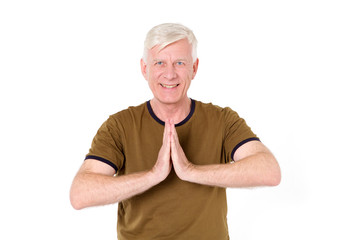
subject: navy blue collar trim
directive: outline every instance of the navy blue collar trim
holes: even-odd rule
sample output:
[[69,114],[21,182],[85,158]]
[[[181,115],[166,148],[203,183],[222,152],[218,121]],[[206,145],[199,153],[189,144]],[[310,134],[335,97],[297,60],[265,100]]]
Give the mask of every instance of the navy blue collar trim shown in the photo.
[[[175,124],[175,128],[176,127],[180,126],[184,124],[191,119],[192,116],[195,110],[195,100],[191,99],[191,109],[189,114],[184,120],[177,124]],[[150,101],[151,100],[147,101],[147,107],[150,114],[156,121],[162,125],[165,125],[165,122],[161,120],[157,117],[153,111],[152,107],[151,106]]]

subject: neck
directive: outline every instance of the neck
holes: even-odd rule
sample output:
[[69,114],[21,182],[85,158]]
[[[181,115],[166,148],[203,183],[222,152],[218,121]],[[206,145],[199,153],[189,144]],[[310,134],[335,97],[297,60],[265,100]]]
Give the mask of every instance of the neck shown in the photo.
[[163,121],[169,120],[169,119],[173,120],[175,124],[179,123],[185,119],[189,114],[191,109],[191,99],[187,98],[183,99],[183,101],[177,103],[169,104],[161,102],[154,98],[150,102],[152,108],[156,116]]

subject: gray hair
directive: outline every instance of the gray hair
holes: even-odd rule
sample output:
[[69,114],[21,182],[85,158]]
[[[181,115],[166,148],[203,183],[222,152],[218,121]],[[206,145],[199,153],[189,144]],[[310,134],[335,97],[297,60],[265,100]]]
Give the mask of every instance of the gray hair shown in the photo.
[[147,60],[148,51],[157,45],[160,45],[160,50],[173,43],[179,40],[186,38],[192,47],[192,58],[194,63],[197,58],[197,40],[195,36],[192,31],[188,28],[180,24],[172,23],[165,23],[156,26],[151,29],[147,34],[144,44],[143,62],[146,62]]

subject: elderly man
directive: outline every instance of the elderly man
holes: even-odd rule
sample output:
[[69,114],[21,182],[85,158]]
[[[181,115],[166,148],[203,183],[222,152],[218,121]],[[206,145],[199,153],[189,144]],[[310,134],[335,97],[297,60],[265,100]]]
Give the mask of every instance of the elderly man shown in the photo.
[[262,186],[274,186],[280,183],[280,168],[274,156],[259,140],[238,114],[229,108],[223,108],[191,99],[186,94],[197,72],[199,62],[196,52],[197,41],[191,30],[179,24],[161,24],[150,30],[145,41],[144,55],[141,61],[141,70],[153,94],[153,99],[135,107],[130,107],[113,115],[101,126],[93,140],[91,148],[73,182],[71,189],[71,202],[74,208],[81,209],[86,207],[118,203],[118,236],[119,240],[148,239],[207,239],[212,240],[229,239],[226,217],[227,213],[226,188]]

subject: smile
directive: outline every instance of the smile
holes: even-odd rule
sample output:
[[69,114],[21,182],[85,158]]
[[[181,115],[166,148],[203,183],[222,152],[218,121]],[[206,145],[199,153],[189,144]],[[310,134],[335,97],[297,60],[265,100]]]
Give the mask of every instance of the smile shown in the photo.
[[162,87],[169,89],[173,88],[178,86],[179,84],[170,85],[160,84]]

